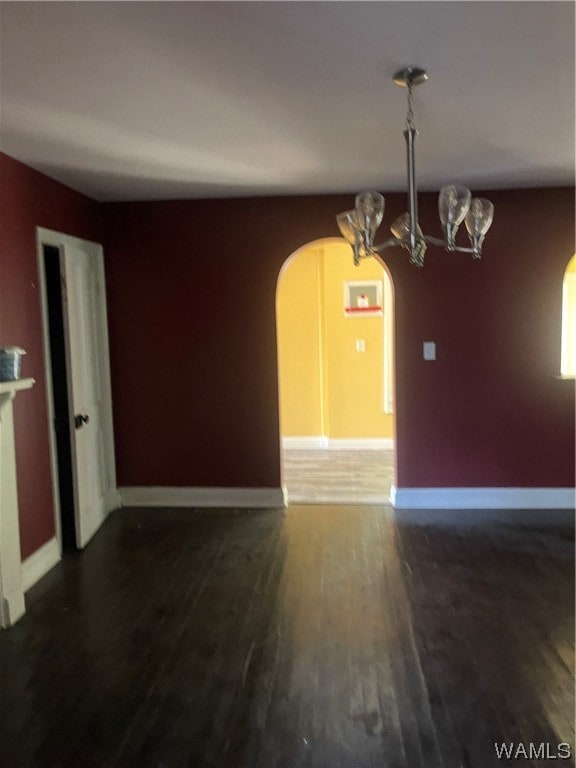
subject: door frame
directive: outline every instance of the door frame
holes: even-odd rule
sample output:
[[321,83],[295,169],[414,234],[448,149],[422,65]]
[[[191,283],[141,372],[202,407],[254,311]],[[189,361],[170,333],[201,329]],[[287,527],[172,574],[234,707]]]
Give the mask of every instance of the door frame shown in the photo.
[[[36,227],[37,260],[39,280],[45,378],[45,391],[49,424],[49,446],[56,535],[60,552],[62,553],[61,505],[59,489],[59,473],[55,426],[55,411],[53,395],[53,380],[50,347],[50,334],[48,312],[48,302],[44,256],[44,246],[52,246],[61,252],[64,247],[79,247],[88,245],[91,249],[95,248],[103,260],[103,248],[101,244],[79,238],[42,227]],[[107,462],[111,486],[106,495],[106,515],[121,505],[117,486],[112,413],[111,384],[107,322],[106,290],[104,285],[101,293],[102,311],[98,316],[99,329],[103,343],[108,353],[102,367],[103,391],[107,394],[102,405],[106,415],[103,425],[105,446],[104,454]],[[72,393],[71,366],[67,360],[66,371],[69,399]],[[64,327],[68,357],[70,347],[67,323]],[[66,292],[62,291],[63,311],[67,303]],[[72,469],[74,476],[77,470],[73,458]],[[70,290],[70,283],[66,280],[67,290]],[[60,264],[63,269],[62,258]]]

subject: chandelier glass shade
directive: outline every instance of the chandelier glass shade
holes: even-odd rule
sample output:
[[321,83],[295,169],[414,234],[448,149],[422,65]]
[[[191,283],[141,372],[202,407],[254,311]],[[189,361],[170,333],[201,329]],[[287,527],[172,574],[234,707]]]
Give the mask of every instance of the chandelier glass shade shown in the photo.
[[[418,222],[418,204],[415,174],[415,138],[418,133],[415,126],[412,102],[412,88],[428,79],[427,73],[420,68],[408,67],[394,74],[394,83],[408,89],[408,111],[404,133],[407,151],[407,174],[409,210],[397,218],[390,227],[392,237],[381,243],[375,243],[376,233],[382,221],[385,207],[385,198],[378,192],[361,192],[356,195],[355,208],[337,215],[337,223],[342,235],[354,250],[354,263],[358,265],[361,259],[375,255],[390,247],[399,246],[408,251],[411,264],[422,267],[428,245],[441,246],[447,250],[471,254],[475,259],[481,257],[484,238],[492,223],[495,208],[490,201],[482,198],[472,198],[469,188],[453,184],[443,187],[439,194],[438,209],[444,237],[440,239],[424,234]],[[468,248],[456,244],[456,234],[463,221],[471,244]]]

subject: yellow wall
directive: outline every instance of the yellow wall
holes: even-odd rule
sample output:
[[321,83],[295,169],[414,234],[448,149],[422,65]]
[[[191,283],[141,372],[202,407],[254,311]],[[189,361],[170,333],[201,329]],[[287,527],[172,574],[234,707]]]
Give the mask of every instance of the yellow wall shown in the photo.
[[321,263],[316,249],[310,248],[300,252],[283,267],[279,280],[276,300],[280,397],[280,426],[282,435],[323,435],[321,390],[320,317],[318,313],[321,279],[320,269]]
[[[344,316],[344,281],[373,280],[385,281],[384,268],[374,259],[363,260],[359,267],[354,267],[350,248],[343,242],[302,249],[289,261],[280,277],[277,296],[277,311],[281,415],[281,432],[283,436],[324,436],[332,439],[393,437],[394,415],[384,412],[384,317]],[[360,353],[356,348],[356,339],[364,340],[366,351]]]
[[563,284],[562,332],[561,367],[561,373],[566,376],[576,376],[576,253],[570,260],[566,269]]

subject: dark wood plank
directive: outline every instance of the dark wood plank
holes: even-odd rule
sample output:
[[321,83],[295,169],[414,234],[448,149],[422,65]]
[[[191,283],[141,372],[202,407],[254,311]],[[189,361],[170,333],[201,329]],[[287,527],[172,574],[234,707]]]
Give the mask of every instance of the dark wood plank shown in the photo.
[[[281,511],[123,510],[113,515],[83,553],[69,555],[27,595],[28,613],[15,627],[0,634],[0,765],[10,768],[181,768],[209,766],[232,768],[483,768],[499,765],[493,742],[574,743],[574,527],[570,516],[532,516],[529,526],[519,519],[452,513],[451,519],[395,514],[387,507],[300,505]],[[525,765],[548,765],[550,761],[522,760]]]

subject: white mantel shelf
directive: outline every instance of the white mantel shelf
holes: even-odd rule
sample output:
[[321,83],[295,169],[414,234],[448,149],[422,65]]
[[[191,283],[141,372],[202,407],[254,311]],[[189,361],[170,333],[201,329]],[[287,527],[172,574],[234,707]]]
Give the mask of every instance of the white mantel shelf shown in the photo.
[[14,440],[13,401],[18,392],[31,388],[35,383],[35,379],[27,378],[14,381],[0,382],[0,627],[8,627],[15,623],[24,613],[25,609],[22,575],[19,524],[16,465]]
[[0,394],[11,394],[21,390],[29,389],[35,384],[35,380],[32,378],[27,378],[25,379],[21,379],[10,381],[0,382]]

